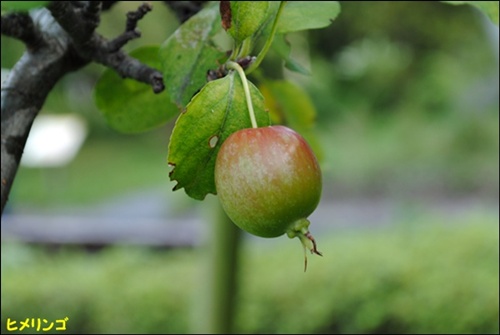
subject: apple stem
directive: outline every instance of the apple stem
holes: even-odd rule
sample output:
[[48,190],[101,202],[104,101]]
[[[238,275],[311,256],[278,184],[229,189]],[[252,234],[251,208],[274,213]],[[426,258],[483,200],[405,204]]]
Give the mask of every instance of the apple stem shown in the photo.
[[229,69],[232,69],[237,71],[239,75],[242,82],[246,98],[249,114],[251,122],[253,128],[258,128],[257,122],[256,120],[254,111],[250,92],[247,79],[244,71],[242,67],[237,63],[232,61],[228,61],[225,66]]
[[298,233],[297,235],[299,238],[303,246],[304,250],[304,272],[306,272],[307,268],[307,254],[306,249],[310,250],[311,254],[316,254],[323,257],[322,253],[317,250],[317,248],[315,240],[308,230],[306,233]]
[[299,219],[291,225],[289,229],[286,232],[289,238],[299,237],[304,250],[304,273],[307,269],[307,254],[306,250],[308,249],[312,254],[316,254],[320,256],[323,256],[321,252],[318,251],[315,239],[309,231],[308,228],[310,224],[309,220],[305,219]]
[[306,272],[307,268],[307,257],[306,246],[307,245],[303,244],[304,256],[304,272]]
[[314,238],[310,233],[309,231],[305,234],[305,238],[306,237],[311,241],[313,246],[312,247],[310,250],[312,254],[313,253],[316,254],[320,256],[323,256],[322,253],[317,250],[317,247],[316,242]]

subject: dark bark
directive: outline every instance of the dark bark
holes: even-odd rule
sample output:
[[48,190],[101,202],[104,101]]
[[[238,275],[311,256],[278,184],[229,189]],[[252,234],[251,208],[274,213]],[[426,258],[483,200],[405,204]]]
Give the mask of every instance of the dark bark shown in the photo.
[[[31,126],[49,93],[57,82],[66,74],[79,69],[93,61],[114,69],[124,78],[130,78],[149,84],[156,94],[164,89],[162,74],[157,70],[149,67],[120,50],[128,41],[141,36],[136,29],[137,23],[152,7],[144,3],[138,10],[127,15],[126,32],[110,41],[94,32],[100,21],[101,9],[109,9],[114,2],[86,1],[54,1],[46,8],[42,8],[28,13],[8,13],[1,17],[1,30],[3,35],[18,39],[26,45],[26,51],[11,71],[2,89],[1,96],[1,211],[3,211],[14,180]],[[193,1],[194,5],[190,6],[176,4],[170,6],[178,9],[179,20],[183,21],[201,9],[200,1]]]
[[26,13],[11,13],[1,17],[1,31],[3,35],[11,37],[18,39],[22,42],[29,47],[37,45],[43,41],[40,35],[34,26],[32,18]]
[[[63,75],[85,64],[83,60],[72,55],[69,51],[69,41],[64,31],[56,24],[48,11],[43,8],[32,14],[32,21],[35,31],[30,29],[16,35],[31,36],[21,40],[26,43],[27,50],[11,71],[9,77],[3,85],[1,96],[1,207],[2,213],[15,176],[17,171],[27,138],[34,119],[38,113],[51,89]],[[7,21],[2,18],[2,32]],[[13,32],[13,28],[8,30]]]

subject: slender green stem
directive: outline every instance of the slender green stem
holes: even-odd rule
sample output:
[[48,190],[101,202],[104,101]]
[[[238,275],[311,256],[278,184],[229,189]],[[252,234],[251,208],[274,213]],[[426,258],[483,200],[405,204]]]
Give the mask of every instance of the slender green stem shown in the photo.
[[264,46],[260,52],[256,59],[247,69],[246,73],[249,74],[257,68],[263,60],[271,46],[277,29],[277,25],[280,16],[287,1],[281,1],[280,6],[276,15],[272,28],[271,32]]
[[232,61],[235,61],[240,53],[242,47],[242,43],[237,43],[239,44],[235,44],[232,50],[232,52],[228,59]]
[[258,128],[258,127],[254,111],[250,92],[247,79],[244,71],[241,66],[237,63],[232,61],[228,61],[226,64],[227,68],[230,69],[236,70],[238,73],[242,82],[246,98],[249,114],[251,122],[253,128]]
[[210,237],[205,254],[202,270],[196,290],[199,289],[194,312],[191,333],[198,334],[234,334],[234,318],[237,310],[238,278],[238,270],[240,262],[240,251],[242,243],[242,231],[228,218],[217,197],[207,197],[205,201],[206,205],[205,210],[210,226]]
[[248,38],[242,42],[240,50],[238,52],[237,58],[242,58],[247,56],[250,54],[252,47],[252,39],[250,38]]
[[220,204],[213,204],[214,215],[212,219],[214,224],[213,229],[212,242],[214,243],[212,251],[212,293],[211,328],[211,332],[215,334],[229,334],[233,332],[235,309],[236,311],[236,302],[235,298],[237,290],[237,270],[241,232],[241,230],[229,219]]

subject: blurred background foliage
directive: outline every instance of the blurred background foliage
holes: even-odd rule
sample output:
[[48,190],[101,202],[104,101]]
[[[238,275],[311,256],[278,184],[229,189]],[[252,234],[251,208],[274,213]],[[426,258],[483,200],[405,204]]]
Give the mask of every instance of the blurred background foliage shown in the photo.
[[[239,276],[241,284],[236,322],[236,333],[466,333],[489,334],[499,332],[498,315],[499,294],[498,285],[498,217],[475,213],[446,225],[438,218],[425,217],[416,221],[403,221],[382,229],[344,230],[328,236],[321,235],[321,246],[326,258],[311,258],[307,274],[303,273],[300,247],[286,239],[275,240],[272,246],[261,243],[246,244],[242,254]],[[68,333],[189,333],[204,321],[199,299],[200,290],[206,285],[203,260],[204,249],[168,251],[157,251],[134,247],[112,247],[93,255],[69,248],[53,253],[12,243],[2,244],[2,332],[5,328],[4,319],[23,320],[27,317],[43,317],[49,319],[69,318]]]
[[[499,169],[498,29],[473,7],[448,5],[438,2],[341,2],[342,12],[329,28],[288,35],[294,57],[312,72],[310,77],[282,70],[272,52],[262,67],[265,76],[290,79],[307,91],[317,111],[316,135],[323,151],[324,202],[363,197],[415,204],[421,201],[472,197],[485,204],[498,203]],[[320,237],[324,259],[311,259],[307,274],[303,274],[300,262],[301,251],[297,244],[284,238],[247,243],[241,259],[241,289],[236,327],[239,332],[262,333],[312,332],[319,333],[499,333],[499,298],[498,205],[470,209],[470,214],[455,220],[422,210],[414,220],[411,213],[378,228],[336,230]],[[205,282],[201,271],[204,249],[159,251],[136,247],[113,247],[92,255],[67,247],[57,252],[2,240],[2,333],[6,318],[22,319],[27,317],[70,318],[70,333],[153,332],[186,333],[203,317],[197,307],[198,290]],[[93,64],[80,72],[66,76],[51,93],[41,113],[74,113],[84,117],[90,132],[77,157],[67,166],[56,168],[21,168],[16,177],[6,212],[50,212],[100,204],[116,197],[155,187],[164,190],[165,203],[169,208],[190,209],[199,204],[180,192],[172,193],[166,161],[168,141],[174,121],[154,131],[137,135],[122,135],[110,129],[93,103],[92,88],[103,68]],[[162,3],[153,2],[155,8],[139,25],[143,36],[126,46],[128,51],[140,46],[161,44],[180,23]],[[108,38],[123,32],[125,14],[141,2],[121,2],[103,16],[99,31]],[[17,41],[1,36],[2,69],[12,68],[24,49]]]

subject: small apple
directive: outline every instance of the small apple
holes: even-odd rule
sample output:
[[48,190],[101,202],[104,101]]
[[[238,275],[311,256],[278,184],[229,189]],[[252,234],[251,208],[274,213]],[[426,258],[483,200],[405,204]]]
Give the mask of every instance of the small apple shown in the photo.
[[315,155],[303,137],[293,130],[284,126],[270,126],[266,127],[242,129],[230,135],[221,146],[216,160],[215,171],[215,181],[217,193],[224,209],[233,222],[242,229],[254,235],[271,238],[287,234],[290,238],[299,237],[303,245],[313,253],[321,255],[317,250],[315,242],[308,230],[310,222],[306,219],[316,208],[320,199],[322,187],[321,171]]

